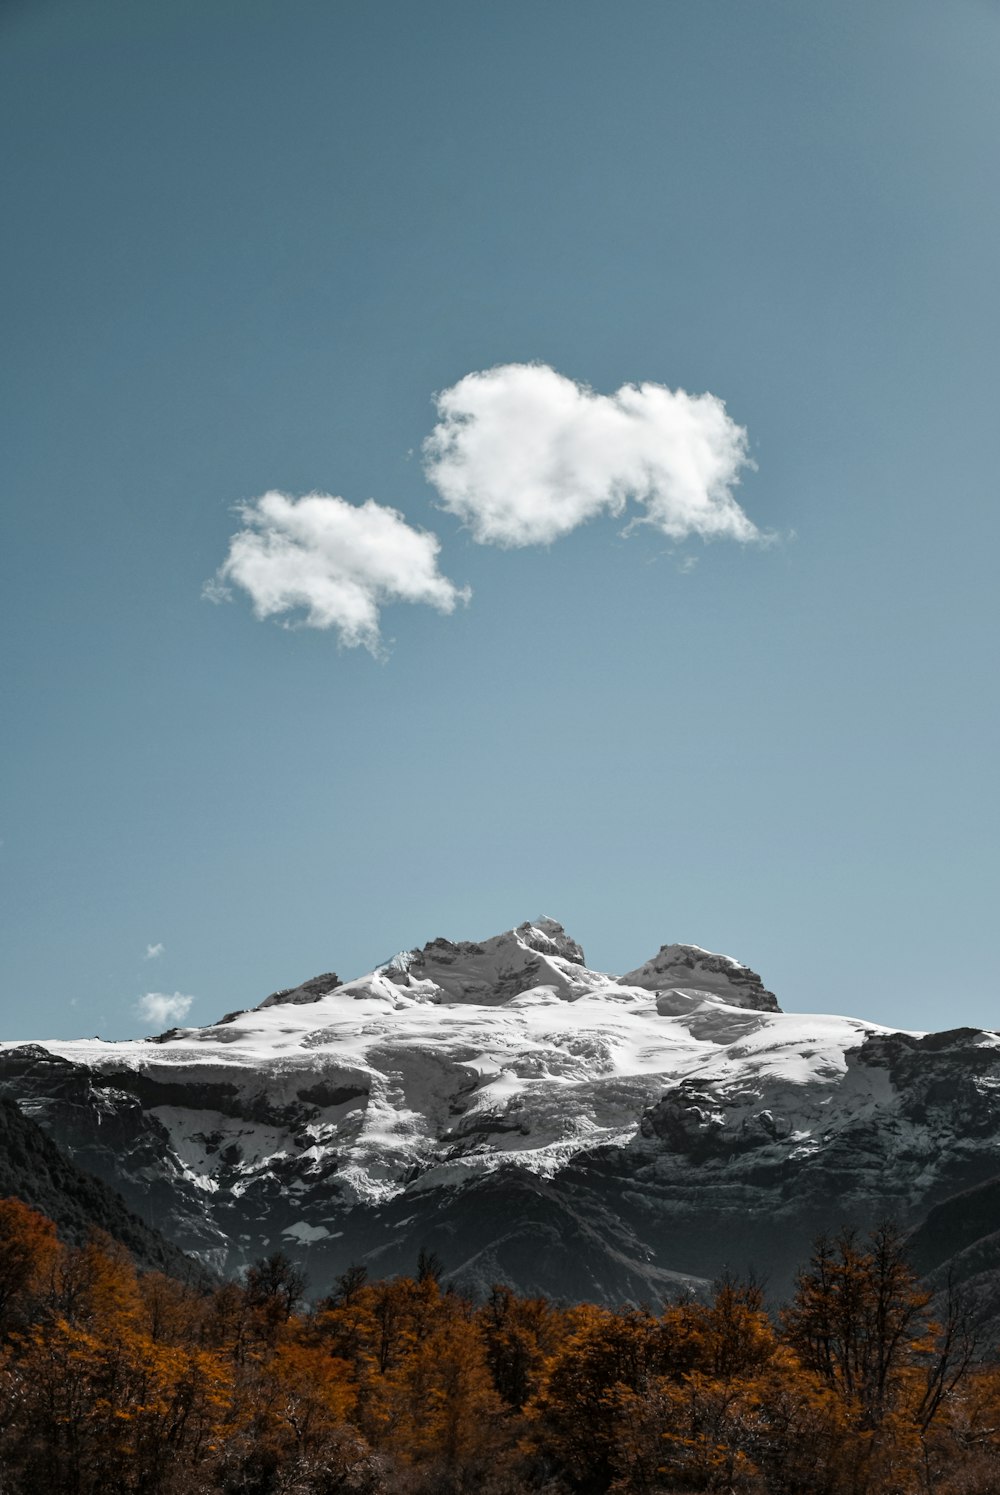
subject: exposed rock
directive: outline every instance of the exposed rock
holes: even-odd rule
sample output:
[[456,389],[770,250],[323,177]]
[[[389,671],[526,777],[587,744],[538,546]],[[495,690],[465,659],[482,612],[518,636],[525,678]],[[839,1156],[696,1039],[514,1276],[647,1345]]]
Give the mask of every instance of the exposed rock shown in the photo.
[[[331,993],[341,984],[338,976],[331,971],[312,978],[296,987],[279,990],[266,998],[258,1005],[262,1008],[280,1005],[312,1003]],[[226,1024],[242,1014],[238,1012],[226,1015],[219,1021]]]
[[775,995],[766,989],[758,974],[729,957],[711,953],[693,945],[663,945],[654,959],[621,977],[622,984],[636,986],[659,992],[671,990],[692,991],[717,997],[730,1005],[766,1011],[780,1011]]
[[103,1230],[127,1248],[140,1270],[164,1272],[197,1285],[208,1285],[212,1279],[202,1263],[184,1255],[176,1246],[128,1209],[120,1194],[79,1167],[35,1122],[8,1099],[0,1095],[0,1198],[14,1196],[52,1218],[63,1240],[72,1245],[84,1244],[93,1229]]

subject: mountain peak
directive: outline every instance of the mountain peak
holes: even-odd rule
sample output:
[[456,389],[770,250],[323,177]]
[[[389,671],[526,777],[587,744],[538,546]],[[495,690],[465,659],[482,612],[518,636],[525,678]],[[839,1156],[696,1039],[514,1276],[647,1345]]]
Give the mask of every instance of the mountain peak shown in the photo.
[[[266,997],[254,1010],[316,1003],[337,993],[351,1000],[363,995],[382,999],[468,1005],[501,1006],[537,988],[548,988],[561,999],[573,1001],[584,995],[624,996],[627,988],[656,992],[661,1006],[674,1000],[668,993],[680,994],[684,1006],[707,999],[736,1007],[773,1012],[781,1010],[773,993],[765,988],[759,974],[734,959],[691,944],[663,944],[656,955],[620,978],[587,969],[583,948],[556,919],[543,915],[481,941],[453,941],[440,935],[418,948],[402,951],[367,974],[344,983],[331,971]],[[227,1014],[226,1022],[239,1014]]]
[[759,975],[733,958],[708,951],[696,945],[670,944],[662,945],[657,955],[620,978],[623,985],[636,986],[653,991],[676,990],[683,992],[691,990],[717,997],[729,1005],[764,1011],[780,1012],[780,1008],[774,993],[765,988]]
[[547,916],[542,916],[532,921],[526,921],[517,927],[514,932],[526,945],[542,954],[558,956],[580,966],[586,966],[585,957],[581,945],[570,936],[559,922]]
[[452,941],[443,937],[435,938],[420,948],[402,952],[376,969],[375,975],[386,977],[396,985],[427,995],[433,992],[432,1000],[497,1006],[538,986],[553,986],[563,994],[577,994],[586,972],[582,947],[568,935],[559,921],[543,916],[481,941]]

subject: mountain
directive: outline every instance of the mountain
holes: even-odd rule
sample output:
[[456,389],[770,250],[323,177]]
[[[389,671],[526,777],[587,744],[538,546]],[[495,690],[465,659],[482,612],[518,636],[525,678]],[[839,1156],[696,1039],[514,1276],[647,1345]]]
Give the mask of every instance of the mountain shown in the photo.
[[38,1209],[56,1224],[60,1236],[71,1245],[83,1244],[94,1227],[104,1231],[127,1248],[139,1269],[146,1271],[158,1271],[195,1285],[209,1286],[212,1278],[203,1265],[187,1256],[128,1209],[118,1192],[76,1166],[44,1131],[7,1098],[0,1095],[0,1199],[13,1196]]
[[945,1199],[984,1184],[997,1173],[995,1143],[1000,1117],[1000,1038],[970,1028],[929,1035],[900,1032],[848,1017],[785,1013],[753,970],[691,945],[670,945],[620,978],[590,970],[580,946],[554,920],[542,919],[478,943],[435,940],[351,981],[327,973],[202,1028],[177,1028],[151,1039],[109,1043],[99,1039],[0,1046],[0,1090],[181,1248],[227,1273],[279,1247],[306,1267],[316,1292],[355,1260],[380,1273],[411,1269],[421,1246],[437,1253],[451,1278],[474,1290],[497,1280],[559,1298],[658,1300],[694,1289],[723,1269],[755,1267],[781,1292],[816,1233],[851,1220],[863,1226],[890,1214],[914,1228]]

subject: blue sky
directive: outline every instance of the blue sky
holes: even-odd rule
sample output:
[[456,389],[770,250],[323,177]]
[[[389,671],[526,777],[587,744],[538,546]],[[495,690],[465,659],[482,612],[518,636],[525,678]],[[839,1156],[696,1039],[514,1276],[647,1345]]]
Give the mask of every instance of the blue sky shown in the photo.
[[[136,1002],[146,993],[191,995],[189,1021],[206,1021],[326,969],[348,977],[433,936],[479,938],[544,911],[563,920],[598,968],[627,970],[671,940],[728,951],[759,969],[787,1009],[844,1011],[915,1028],[996,1023],[997,462],[1000,224],[1000,13],[992,3],[881,0],[484,3],[37,3],[6,7],[0,28],[4,196],[3,500],[2,1033],[9,1038],[148,1032]],[[434,398],[472,373],[512,364],[542,364],[604,396],[643,382],[721,399],[754,459],[732,495],[768,543],[680,538],[604,510],[547,545],[483,545],[425,477],[420,449],[438,419]],[[222,606],[202,598],[244,522],[234,510],[272,491],[388,506],[439,541],[438,573],[472,598],[453,609],[391,601],[380,612],[380,654],[338,643],[338,628],[280,627],[293,613],[259,620],[239,584]]]

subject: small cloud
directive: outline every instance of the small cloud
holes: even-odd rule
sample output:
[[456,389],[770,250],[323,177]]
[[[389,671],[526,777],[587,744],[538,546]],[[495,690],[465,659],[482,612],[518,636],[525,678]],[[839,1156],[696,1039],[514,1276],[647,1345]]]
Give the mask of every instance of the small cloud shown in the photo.
[[146,960],[153,960],[157,959],[163,955],[165,951],[165,947],[163,943],[159,942],[147,945],[144,958]]
[[695,569],[698,563],[698,557],[694,555],[687,555],[678,564],[677,570],[682,574],[689,574]]
[[194,998],[176,992],[172,995],[150,992],[139,997],[134,1009],[138,1016],[148,1023],[161,1025],[165,1023],[177,1021],[185,1017],[193,1004]]
[[648,523],[678,542],[692,535],[754,541],[763,537],[732,495],[743,468],[751,465],[746,431],[730,418],[722,401],[712,394],[693,395],[657,384],[624,385],[612,395],[602,395],[544,365],[509,364],[469,374],[436,398],[439,422],[424,443],[425,474],[441,496],[442,507],[464,522],[478,543],[515,547],[549,543],[603,512],[621,516],[629,502],[639,505],[625,530]]
[[448,615],[471,595],[467,588],[458,588],[437,570],[440,542],[435,535],[411,527],[400,512],[369,500],[358,507],[335,495],[314,493],[298,499],[273,491],[236,508],[244,525],[231,539],[226,559],[202,592],[213,602],[229,600],[232,584],[248,594],[257,618],[279,617],[300,610],[299,625],[322,630],[333,629],[344,647],[363,646],[377,656],[381,651],[380,608],[397,601],[427,604]]
[[201,594],[202,599],[218,605],[232,600],[232,589],[225,585],[216,575],[206,581],[203,585]]

